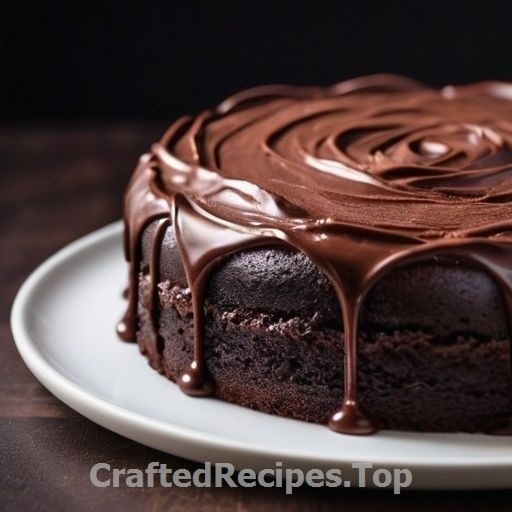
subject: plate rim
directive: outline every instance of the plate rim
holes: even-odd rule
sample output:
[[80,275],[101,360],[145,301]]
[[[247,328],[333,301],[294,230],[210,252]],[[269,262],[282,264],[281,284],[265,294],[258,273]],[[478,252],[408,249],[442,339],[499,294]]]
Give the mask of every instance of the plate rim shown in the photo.
[[[61,401],[90,420],[125,437],[129,436],[115,429],[107,422],[101,422],[92,418],[89,412],[121,422],[133,428],[153,434],[163,435],[175,443],[193,443],[198,446],[220,449],[229,457],[230,454],[246,454],[256,457],[274,460],[299,461],[303,463],[332,464],[336,467],[353,461],[374,463],[384,467],[394,467],[406,465],[411,468],[426,469],[435,469],[432,459],[418,458],[403,455],[394,457],[382,456],[375,457],[363,452],[357,459],[346,461],[337,456],[329,456],[323,455],[317,458],[310,454],[298,454],[288,450],[277,451],[266,447],[257,447],[247,441],[236,439],[231,439],[225,435],[206,433],[153,418],[113,403],[83,388],[57,371],[45,357],[38,346],[37,341],[32,340],[26,325],[27,306],[35,290],[43,283],[45,276],[74,256],[87,249],[122,235],[122,221],[116,221],[90,233],[66,245],[41,263],[25,280],[17,292],[11,308],[10,321],[11,329],[17,349],[26,365],[39,382]],[[501,458],[476,456],[463,458],[451,457],[436,464],[444,470],[457,469],[476,470],[512,468],[512,454],[508,461]],[[151,446],[150,444],[133,439],[137,442]],[[180,453],[172,451],[168,453]]]

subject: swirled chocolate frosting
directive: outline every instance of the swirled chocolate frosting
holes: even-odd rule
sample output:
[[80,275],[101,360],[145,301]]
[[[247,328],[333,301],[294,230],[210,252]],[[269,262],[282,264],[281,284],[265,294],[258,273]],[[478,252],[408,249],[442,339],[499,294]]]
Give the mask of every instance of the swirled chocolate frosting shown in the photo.
[[400,76],[378,75],[351,80],[324,88],[265,86],[242,92],[197,116],[180,118],[140,161],[125,196],[125,252],[130,265],[129,307],[117,330],[123,339],[134,340],[137,325],[136,306],[141,232],[152,220],[162,219],[155,233],[150,270],[154,301],[152,311],[155,339],[158,335],[157,289],[159,252],[162,234],[169,223],[173,225],[191,291],[194,313],[194,360],[178,382],[182,390],[193,395],[207,394],[213,389],[205,368],[203,338],[203,296],[209,273],[226,255],[255,246],[286,245],[306,254],[331,281],[339,301],[344,333],[344,399],[328,424],[334,430],[346,433],[371,433],[378,426],[358,408],[357,363],[357,318],[366,294],[383,275],[400,266],[441,256],[469,262],[487,273],[499,287],[511,319],[512,271],[512,83],[486,82],[437,90]]

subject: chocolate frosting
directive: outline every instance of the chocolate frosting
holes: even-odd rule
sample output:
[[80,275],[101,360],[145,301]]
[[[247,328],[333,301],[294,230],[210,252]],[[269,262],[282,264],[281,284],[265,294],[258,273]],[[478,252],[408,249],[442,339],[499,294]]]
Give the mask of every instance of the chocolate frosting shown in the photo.
[[[379,426],[359,410],[357,395],[357,321],[364,298],[381,277],[399,267],[436,258],[466,261],[487,273],[501,291],[510,327],[512,292],[512,83],[487,82],[434,90],[407,78],[389,75],[376,75],[348,81],[324,88],[277,86],[260,87],[236,94],[214,109],[176,121],[140,162],[125,194],[125,253],[130,265],[129,305],[117,331],[124,340],[135,340],[137,285],[142,231],[154,219],[162,219],[155,231],[149,271],[156,300],[161,240],[168,223],[172,223],[192,296],[194,315],[194,361],[178,382],[182,390],[193,395],[209,394],[213,388],[205,369],[203,339],[203,302],[206,282],[213,268],[227,256],[247,248],[262,246],[286,246],[302,252],[327,276],[335,291],[343,321],[345,398],[328,425],[338,432],[368,434]],[[151,305],[155,340],[154,357],[162,351],[158,333],[158,307]]]

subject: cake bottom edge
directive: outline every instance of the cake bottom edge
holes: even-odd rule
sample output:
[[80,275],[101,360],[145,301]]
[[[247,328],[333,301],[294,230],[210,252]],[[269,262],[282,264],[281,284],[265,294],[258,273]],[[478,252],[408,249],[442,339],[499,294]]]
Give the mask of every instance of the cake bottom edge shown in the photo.
[[[358,396],[360,409],[384,429],[429,432],[466,432],[507,433],[512,410],[511,399],[510,340],[481,339],[468,333],[459,333],[446,340],[440,340],[421,330],[399,329],[389,332],[363,329],[358,342]],[[205,310],[205,362],[207,370],[215,384],[215,396],[222,400],[267,413],[315,423],[327,423],[329,417],[339,408],[343,398],[343,334],[330,326],[315,325],[314,319],[281,318],[261,312],[242,310],[223,311],[210,304]],[[139,328],[137,336],[140,349],[147,357],[151,366],[176,382],[193,360],[193,323],[190,294],[164,282],[159,291],[158,338],[154,335],[148,308],[149,284],[142,275],[139,284]]]

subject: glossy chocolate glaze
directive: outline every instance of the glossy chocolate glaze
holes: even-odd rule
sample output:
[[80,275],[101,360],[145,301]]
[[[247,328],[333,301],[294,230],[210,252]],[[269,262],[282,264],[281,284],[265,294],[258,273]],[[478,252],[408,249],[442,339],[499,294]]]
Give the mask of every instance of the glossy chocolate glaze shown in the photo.
[[[326,88],[267,86],[242,92],[194,118],[180,118],[140,161],[125,195],[125,252],[130,265],[129,305],[117,331],[124,340],[134,340],[137,326],[136,307],[141,238],[144,228],[155,219],[172,223],[192,296],[194,316],[194,361],[178,382],[182,390],[193,395],[209,394],[213,388],[205,371],[203,339],[203,302],[205,286],[212,269],[228,255],[256,246],[289,246],[305,254],[330,280],[338,300],[343,323],[345,398],[328,424],[334,431],[356,434],[373,433],[379,426],[359,411],[357,392],[357,319],[368,291],[385,275],[399,267],[440,257],[468,262],[487,273],[501,291],[510,324],[512,298],[512,84],[491,82],[434,90],[402,76],[378,75],[351,80]],[[158,282],[156,271],[163,227],[155,231],[151,270],[153,290]],[[158,333],[155,326],[154,353],[159,351]],[[154,326],[158,314],[153,303]]]

